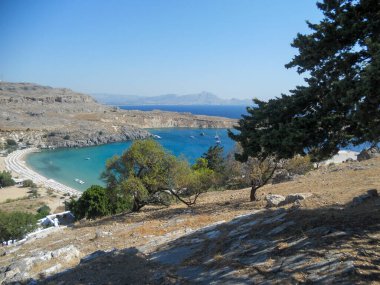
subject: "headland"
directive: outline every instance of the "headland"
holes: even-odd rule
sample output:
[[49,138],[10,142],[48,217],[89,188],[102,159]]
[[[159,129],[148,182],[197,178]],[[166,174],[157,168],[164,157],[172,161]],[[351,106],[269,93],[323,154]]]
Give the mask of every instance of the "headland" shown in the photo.
[[145,138],[149,137],[150,133],[144,129],[151,128],[231,128],[238,120],[224,118],[173,112],[153,111],[148,112],[133,110],[122,110],[117,107],[108,106],[100,104],[89,95],[81,94],[65,88],[55,88],[29,83],[14,83],[0,82],[0,139],[5,140],[9,138],[26,146],[42,148],[55,147],[82,147]]

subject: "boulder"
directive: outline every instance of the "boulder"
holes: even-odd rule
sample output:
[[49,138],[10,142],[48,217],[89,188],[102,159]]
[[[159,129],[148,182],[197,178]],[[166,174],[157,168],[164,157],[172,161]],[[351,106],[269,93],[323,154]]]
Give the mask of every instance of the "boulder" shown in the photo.
[[312,193],[293,193],[295,194],[290,194],[285,197],[281,195],[271,194],[268,195],[264,198],[267,202],[267,207],[276,207],[285,205],[297,202],[301,200],[305,200],[313,195]]
[[295,194],[290,194],[286,196],[285,201],[282,203],[287,204],[293,203],[300,200],[304,200],[312,196],[312,193],[293,193]]
[[285,197],[281,195],[273,194],[268,194],[270,195],[266,195],[265,199],[267,202],[267,207],[277,207],[281,202],[285,201]]

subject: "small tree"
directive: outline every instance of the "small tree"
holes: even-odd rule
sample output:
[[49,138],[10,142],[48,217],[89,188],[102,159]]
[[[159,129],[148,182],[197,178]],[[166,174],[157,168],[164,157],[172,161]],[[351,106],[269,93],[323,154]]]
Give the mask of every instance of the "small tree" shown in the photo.
[[35,188],[38,186],[30,179],[26,179],[28,180],[25,180],[21,183],[23,183],[22,186],[24,187],[28,187]]
[[77,200],[72,199],[67,205],[69,210],[74,214],[75,218],[79,220],[83,218],[92,219],[99,217],[108,215],[112,213],[112,208],[108,194],[106,189],[97,185],[93,185],[85,191],[84,191],[81,197]]
[[0,211],[0,240],[4,240],[17,239],[23,238],[26,234],[32,231],[37,228],[37,218],[33,214],[21,212],[14,212],[8,213]]
[[254,158],[250,158],[247,162],[249,171],[247,177],[250,181],[251,187],[250,197],[250,201],[254,201],[258,200],[257,195],[257,190],[267,184],[272,177],[276,170],[278,166],[278,162],[274,159],[270,158],[264,158],[260,159]]
[[0,187],[4,187],[11,186],[15,185],[15,181],[12,178],[12,176],[10,172],[6,171],[2,171],[1,173],[0,171]]
[[134,142],[129,149],[124,152],[120,157],[116,156],[107,161],[106,169],[102,175],[107,184],[107,188],[110,195],[111,203],[114,204],[122,196],[132,199],[132,210],[137,211],[148,204],[155,204],[168,205],[170,201],[170,197],[168,193],[174,196],[182,202],[189,206],[196,202],[196,198],[193,200],[184,200],[180,191],[190,185],[191,175],[191,169],[186,161],[179,159],[165,151],[163,147],[153,140],[143,140]]
[[223,146],[217,145],[209,147],[209,149],[201,157],[207,160],[207,167],[212,170],[219,173],[222,173],[224,169],[224,159],[223,154],[224,150]]
[[[158,198],[161,192],[168,190],[170,182],[174,173],[171,171],[177,162],[176,158],[172,155],[168,154],[155,140],[142,140],[133,142],[130,148],[123,153],[121,157],[116,156],[107,161],[106,168],[102,175],[107,184],[107,187],[112,195],[111,199],[113,203],[119,198],[121,189],[122,194],[128,193],[128,195],[132,194],[133,199],[133,209],[138,210],[149,203],[162,203],[162,199]],[[133,185],[138,188],[132,189]],[[131,182],[126,182],[131,178]]]
[[169,189],[170,193],[180,201],[188,206],[196,204],[198,198],[202,193],[206,192],[211,188],[216,185],[217,177],[215,171],[207,167],[208,163],[205,158],[199,158],[193,166],[189,169],[187,162],[182,161],[182,164],[178,164],[174,169],[173,167],[173,172],[176,173],[175,178],[175,183]]

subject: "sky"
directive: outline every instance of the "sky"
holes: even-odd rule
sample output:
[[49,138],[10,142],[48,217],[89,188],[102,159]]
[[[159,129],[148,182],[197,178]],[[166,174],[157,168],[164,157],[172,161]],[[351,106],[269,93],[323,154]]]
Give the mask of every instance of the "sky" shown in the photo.
[[303,83],[303,75],[298,75],[295,69],[288,70],[284,67],[298,51],[289,45],[298,33],[309,33],[305,20],[316,23],[322,19],[322,15],[315,5],[316,0],[274,0],[270,1],[250,0],[59,0],[0,0],[0,80],[14,82],[31,82],[54,87],[64,87],[86,93],[103,93],[148,96],[167,94],[192,94],[207,90],[223,98],[257,98],[265,100],[276,97]]

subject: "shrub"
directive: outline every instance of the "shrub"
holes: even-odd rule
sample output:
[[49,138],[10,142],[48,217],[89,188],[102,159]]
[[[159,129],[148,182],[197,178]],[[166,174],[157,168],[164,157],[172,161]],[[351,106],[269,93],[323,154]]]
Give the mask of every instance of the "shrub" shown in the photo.
[[28,180],[24,180],[22,186],[25,187],[31,187],[31,188],[33,187],[34,188],[38,186],[30,179],[26,179]]
[[112,207],[110,201],[109,196],[106,189],[97,185],[93,185],[89,188],[88,188],[78,200],[71,199],[71,201],[67,204],[67,208],[74,214],[75,218],[79,220],[83,218],[92,219],[99,217],[108,215],[112,213]]
[[2,171],[1,173],[0,171],[0,187],[4,187],[11,186],[15,185],[15,181],[12,178],[12,176],[10,172],[6,171]]
[[37,219],[33,214],[21,212],[16,212],[6,213],[0,211],[0,240],[4,240],[17,239],[23,238],[26,234],[32,231],[37,228],[37,223],[36,225]]
[[66,135],[62,138],[65,140],[69,140],[70,138],[70,136],[68,135]]
[[51,209],[50,208],[49,206],[45,205],[44,205],[37,210],[36,218],[39,219],[43,218],[50,214]]
[[29,198],[37,198],[39,196],[38,189],[34,188],[33,187],[29,193],[31,194],[29,194]]
[[16,146],[17,144],[17,142],[15,140],[11,139],[7,139],[6,142],[8,146]]

